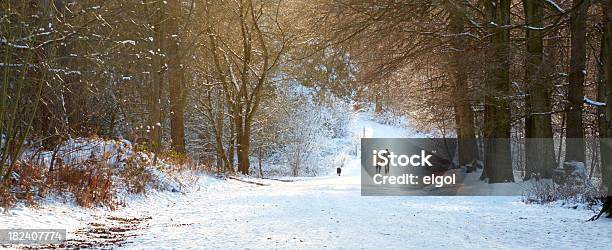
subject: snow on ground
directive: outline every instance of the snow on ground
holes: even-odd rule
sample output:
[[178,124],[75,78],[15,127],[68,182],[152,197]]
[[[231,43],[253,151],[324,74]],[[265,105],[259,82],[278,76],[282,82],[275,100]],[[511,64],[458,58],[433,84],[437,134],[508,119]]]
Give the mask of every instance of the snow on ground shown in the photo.
[[[298,178],[291,182],[272,180],[258,180],[269,185],[261,186],[233,180],[224,181],[202,176],[198,183],[185,193],[155,192],[143,197],[132,199],[125,208],[115,211],[75,209],[61,205],[46,205],[39,209],[27,208],[12,209],[8,215],[0,215],[0,226],[9,228],[38,227],[43,228],[66,227],[71,231],[75,228],[88,226],[88,222],[111,215],[129,217],[150,218],[123,247],[129,249],[154,248],[183,248],[188,249],[215,248],[248,249],[293,248],[305,249],[316,248],[350,249],[431,248],[595,248],[604,249],[612,245],[612,221],[604,219],[594,222],[585,222],[594,212],[579,209],[575,210],[554,206],[526,205],[516,196],[490,197],[364,197],[360,196],[360,162],[358,156],[349,155],[341,178],[334,175],[310,178]],[[378,124],[368,120],[367,116],[355,115],[351,130],[356,138],[362,135],[364,126],[368,137],[398,137],[416,135],[409,130]],[[348,152],[355,145],[347,145]]]

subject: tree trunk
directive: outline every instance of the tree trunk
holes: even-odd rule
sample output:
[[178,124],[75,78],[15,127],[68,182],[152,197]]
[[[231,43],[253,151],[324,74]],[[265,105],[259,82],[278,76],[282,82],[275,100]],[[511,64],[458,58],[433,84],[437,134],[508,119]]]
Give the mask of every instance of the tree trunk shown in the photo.
[[238,106],[234,108],[238,111],[234,113],[234,117],[236,137],[236,144],[238,167],[238,172],[239,172],[245,175],[249,175],[249,168],[250,164],[249,159],[250,132],[250,126],[245,123],[247,123],[246,119],[242,110],[243,109],[241,105],[236,105]]
[[568,94],[567,120],[566,145],[566,156],[565,161],[576,161],[585,162],[585,153],[584,134],[582,121],[583,91],[583,87],[585,79],[586,47],[586,17],[590,0],[573,0],[573,9],[570,13],[571,49]]
[[[605,37],[605,32],[602,32],[600,40],[600,50],[598,63],[598,73],[597,96],[597,101],[605,103],[607,98],[606,95],[606,72],[605,67],[607,64],[606,59],[606,55],[607,51]],[[606,106],[598,106],[597,109],[598,126],[599,138],[607,138],[607,127],[606,110]],[[602,22],[602,27],[604,25]]]
[[237,147],[238,153],[238,171],[243,174],[248,175],[249,173],[250,162],[249,159],[250,135],[250,130],[246,125],[244,129],[242,129],[242,133],[238,134],[238,143]]
[[235,165],[235,160],[236,142],[237,140],[235,123],[232,123],[230,120],[229,124],[230,128],[227,145],[227,155],[228,163],[226,171],[230,173],[234,173],[235,172],[234,163]]
[[166,34],[168,35],[167,39],[168,57],[168,86],[170,94],[170,122],[172,147],[176,152],[185,153],[184,113],[185,103],[185,76],[180,47],[179,24],[181,13],[181,2],[178,0],[169,0],[168,5],[170,16],[166,21],[168,28]]
[[489,183],[514,182],[512,167],[510,136],[511,130],[511,114],[507,97],[510,91],[510,77],[509,73],[510,65],[510,34],[509,29],[503,27],[510,25],[510,0],[497,0],[495,1],[486,1],[485,7],[492,23],[497,25],[490,24],[490,28],[495,31],[492,37],[492,49],[494,60],[493,67],[488,68],[487,79],[487,92],[485,98],[485,169],[481,178],[489,178]]
[[[606,111],[606,120],[609,121],[612,116],[612,105],[610,105],[612,94],[612,53],[609,53],[609,49],[612,45],[612,1],[603,1],[602,5],[604,12],[604,43],[602,47],[606,49],[603,60],[604,62],[605,82],[607,102]],[[612,150],[612,140],[609,138],[604,138],[601,142],[601,146],[604,152],[601,156],[607,156],[607,160],[605,165],[602,165],[602,170],[604,171],[603,176],[607,177],[604,181],[604,185],[607,189],[606,203],[609,205],[603,207],[601,212],[612,216],[612,196],[610,196],[612,191],[612,168],[609,154]],[[607,128],[606,135],[612,135],[612,122],[607,122],[606,124]]]
[[[215,132],[215,146],[217,154],[217,168],[221,170],[224,174],[228,172],[233,173],[233,168],[228,157],[226,155],[226,151],[224,147],[223,140],[225,125],[225,121],[224,114],[225,110],[223,104],[223,95],[222,90],[218,89],[215,93],[215,106],[216,112],[214,116],[216,119],[212,125],[213,125]],[[209,95],[209,96],[212,102],[212,96]],[[212,113],[210,117],[213,117]]]
[[471,164],[467,171],[468,172],[475,170],[475,161],[478,160],[478,151],[475,138],[474,117],[470,102],[468,82],[468,75],[464,66],[465,62],[465,58],[464,54],[466,41],[461,35],[464,31],[465,19],[459,10],[451,9],[450,32],[457,35],[452,41],[452,46],[454,50],[451,56],[451,71],[454,76],[454,97],[456,100],[454,109],[455,115],[457,140],[458,146],[459,166],[464,166]]
[[525,147],[526,153],[526,180],[533,176],[547,178],[552,178],[552,170],[555,165],[553,136],[551,123],[550,80],[547,76],[548,68],[544,66],[543,49],[543,1],[539,0],[524,0],[523,3],[525,12],[526,24],[526,40],[527,54],[525,64],[525,81],[527,85],[528,93],[526,100],[526,120],[525,124],[526,143]]
[[261,147],[259,147],[258,152],[258,162],[259,172],[260,178],[264,178],[263,169],[263,152]]
[[[609,152],[606,147],[604,139],[609,137],[607,131],[609,121],[606,115],[606,111],[607,107],[597,106],[598,129],[600,141],[599,146],[601,160],[600,163],[600,170],[602,174],[602,182],[607,184],[610,178],[607,174],[606,169],[611,160]],[[606,56],[607,51],[606,44],[606,33],[604,29],[601,35],[599,60],[598,63],[598,72],[599,76],[597,88],[597,101],[607,103],[607,89],[606,70],[607,60]],[[605,23],[602,23],[602,27],[605,27]]]
[[163,59],[161,55],[161,51],[163,44],[164,35],[162,25],[164,17],[164,7],[160,4],[158,4],[153,16],[154,36],[154,51],[157,51],[153,58],[153,68],[151,71],[152,76],[150,97],[149,104],[149,128],[151,148],[152,151],[157,154],[161,146],[162,133],[161,124],[161,95],[163,76]]
[[382,113],[383,109],[382,102],[382,95],[381,91],[378,90],[379,87],[377,86],[374,88],[376,89],[375,98],[375,113],[379,114]]

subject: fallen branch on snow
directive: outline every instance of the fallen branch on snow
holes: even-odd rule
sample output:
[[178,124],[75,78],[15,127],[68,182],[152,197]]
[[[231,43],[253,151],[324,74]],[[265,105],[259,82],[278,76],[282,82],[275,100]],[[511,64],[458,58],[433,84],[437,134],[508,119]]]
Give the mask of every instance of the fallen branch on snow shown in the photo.
[[247,180],[241,179],[237,177],[232,176],[228,176],[229,179],[231,179],[247,183],[252,184],[258,185],[261,186],[270,186],[270,184],[263,183]]

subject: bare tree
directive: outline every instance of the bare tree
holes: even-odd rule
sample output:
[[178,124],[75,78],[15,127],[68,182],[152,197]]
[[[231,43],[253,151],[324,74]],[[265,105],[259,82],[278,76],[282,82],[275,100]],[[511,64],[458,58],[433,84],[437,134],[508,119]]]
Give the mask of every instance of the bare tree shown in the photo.
[[[261,102],[262,91],[268,83],[271,71],[276,67],[282,54],[286,51],[287,42],[282,27],[279,22],[279,3],[271,3],[248,0],[244,0],[219,6],[232,13],[232,18],[223,23],[219,22],[210,32],[209,36],[212,55],[218,78],[222,85],[230,117],[233,124],[231,133],[235,135],[235,144],[237,153],[238,171],[248,175],[250,166],[249,153],[251,137],[251,129],[257,111]],[[279,46],[271,47],[272,37],[279,40]]]

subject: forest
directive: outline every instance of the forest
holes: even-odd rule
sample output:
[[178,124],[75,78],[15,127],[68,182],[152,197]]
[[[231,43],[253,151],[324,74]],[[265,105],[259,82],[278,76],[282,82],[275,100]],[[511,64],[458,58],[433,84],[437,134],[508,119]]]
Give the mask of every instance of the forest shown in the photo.
[[[344,138],[350,137],[351,113],[371,113],[375,120],[391,126],[408,127],[433,138],[458,138],[456,166],[467,173],[477,172],[482,183],[543,182],[565,178],[566,171],[577,171],[586,187],[539,191],[536,202],[576,199],[599,205],[600,215],[612,215],[612,199],[605,190],[612,190],[612,105],[612,42],[612,1],[600,0],[127,0],[0,0],[0,204],[8,208],[20,202],[33,203],[45,194],[71,192],[78,204],[86,207],[99,205],[116,206],[116,188],[123,185],[132,193],[145,193],[159,176],[194,170],[223,178],[265,178],[325,176],[346,160],[339,160]],[[102,142],[101,150],[91,142]]]

